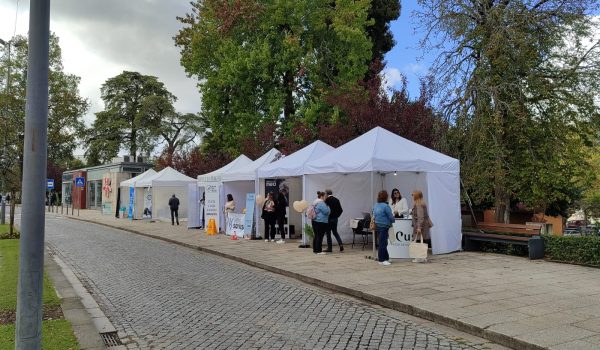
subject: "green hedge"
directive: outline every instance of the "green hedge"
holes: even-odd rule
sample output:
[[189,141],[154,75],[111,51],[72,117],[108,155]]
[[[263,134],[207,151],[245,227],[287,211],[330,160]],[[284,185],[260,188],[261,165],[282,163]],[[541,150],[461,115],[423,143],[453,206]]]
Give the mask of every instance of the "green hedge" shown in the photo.
[[600,236],[583,236],[579,237],[573,236],[559,236],[545,235],[543,236],[545,243],[545,254],[547,259],[571,263],[596,266],[600,267]]

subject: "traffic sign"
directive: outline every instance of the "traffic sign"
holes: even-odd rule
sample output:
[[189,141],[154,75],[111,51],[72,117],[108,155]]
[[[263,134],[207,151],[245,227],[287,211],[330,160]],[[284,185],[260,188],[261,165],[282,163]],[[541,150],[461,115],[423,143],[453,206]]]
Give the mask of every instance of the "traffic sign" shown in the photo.
[[47,179],[47,189],[50,190],[54,189],[55,188],[54,185],[54,179]]
[[78,177],[75,179],[75,183],[76,187],[84,187],[85,185],[85,178],[83,177]]

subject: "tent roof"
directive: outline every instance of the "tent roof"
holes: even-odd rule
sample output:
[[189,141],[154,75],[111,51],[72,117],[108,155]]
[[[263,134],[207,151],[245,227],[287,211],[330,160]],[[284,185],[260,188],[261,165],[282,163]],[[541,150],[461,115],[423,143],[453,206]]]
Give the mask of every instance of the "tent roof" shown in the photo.
[[158,173],[153,169],[148,169],[147,171],[130,179],[122,181],[120,184],[121,187],[129,187],[133,186],[135,187],[137,181],[139,181],[147,177],[151,177]]
[[259,178],[278,177],[285,177],[300,176],[305,173],[305,163],[315,160],[325,155],[335,149],[327,144],[319,140],[318,140],[290,155],[262,167],[257,170],[257,174]]
[[256,180],[256,173],[257,169],[268,164],[269,164],[278,159],[282,156],[280,152],[273,148],[255,161],[240,168],[228,171],[222,175],[222,182],[233,181]]
[[244,155],[240,155],[235,159],[231,162],[224,166],[218,169],[206,174],[200,175],[199,174],[197,178],[199,182],[221,181],[221,175],[229,171],[233,171],[236,169],[243,167],[253,162],[251,159]]
[[453,158],[408,140],[381,127],[377,127],[352,140],[323,156],[306,164],[306,174],[337,173],[344,173],[378,171],[386,172],[399,171],[457,172],[459,172],[459,161]]
[[135,186],[138,187],[168,186],[179,186],[184,185],[188,183],[195,182],[196,180],[181,173],[177,171],[170,167],[168,167],[153,175],[136,182]]

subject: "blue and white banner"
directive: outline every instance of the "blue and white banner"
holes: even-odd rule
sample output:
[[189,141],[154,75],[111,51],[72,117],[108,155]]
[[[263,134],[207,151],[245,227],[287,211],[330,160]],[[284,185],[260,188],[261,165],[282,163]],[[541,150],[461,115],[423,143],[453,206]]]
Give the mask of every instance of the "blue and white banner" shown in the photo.
[[247,193],[246,198],[246,207],[245,205],[246,210],[244,222],[244,235],[251,236],[252,230],[254,219],[254,212],[256,204],[255,205],[256,199],[256,193]]
[[134,187],[130,187],[129,195],[129,199],[128,218],[134,219],[133,218],[134,211],[135,197],[135,189]]

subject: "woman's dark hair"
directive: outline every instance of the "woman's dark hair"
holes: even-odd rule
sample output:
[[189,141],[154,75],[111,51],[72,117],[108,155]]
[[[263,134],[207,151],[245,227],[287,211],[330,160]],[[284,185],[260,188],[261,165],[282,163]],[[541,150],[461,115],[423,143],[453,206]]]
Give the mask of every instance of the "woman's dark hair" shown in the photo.
[[320,198],[324,196],[325,194],[325,193],[321,191],[317,191],[317,198]]
[[233,196],[231,194],[227,194],[227,200],[229,201],[233,201]]
[[377,202],[380,203],[384,202],[384,203],[388,201],[388,195],[387,191],[383,190],[379,192],[377,198]]
[[[393,204],[394,204],[398,201],[402,199],[402,196],[400,192],[397,188],[394,188],[391,193],[391,199]],[[399,198],[396,200],[395,196],[394,198],[394,193],[396,193],[396,191],[399,195]]]

